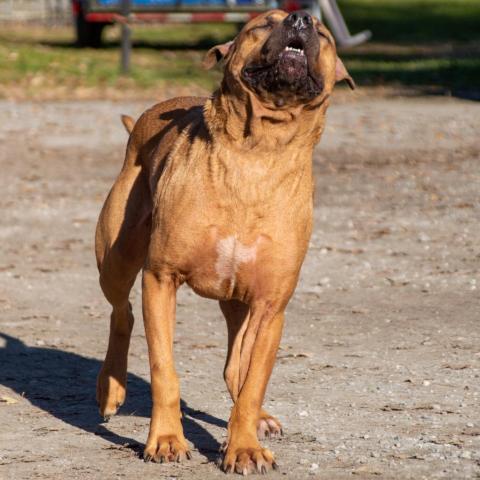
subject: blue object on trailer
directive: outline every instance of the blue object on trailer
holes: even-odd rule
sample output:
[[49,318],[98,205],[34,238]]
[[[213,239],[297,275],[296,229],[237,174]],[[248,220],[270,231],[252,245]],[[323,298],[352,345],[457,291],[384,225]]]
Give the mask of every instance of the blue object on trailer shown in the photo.
[[[131,8],[140,7],[150,7],[170,5],[210,5],[231,5],[227,0],[151,0],[131,0]],[[121,2],[118,0],[96,0],[95,3],[97,7],[119,8]],[[245,5],[252,4],[257,6],[259,2],[255,0],[241,0],[234,3]]]

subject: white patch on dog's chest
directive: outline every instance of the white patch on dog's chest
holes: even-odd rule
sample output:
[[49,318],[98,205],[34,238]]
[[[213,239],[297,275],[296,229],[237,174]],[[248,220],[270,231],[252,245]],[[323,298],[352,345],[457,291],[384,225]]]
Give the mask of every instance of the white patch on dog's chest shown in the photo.
[[240,243],[233,235],[217,241],[216,248],[218,256],[215,265],[215,270],[219,277],[219,287],[225,280],[229,280],[231,287],[234,283],[237,270],[242,263],[254,262],[256,260],[257,252],[257,241],[251,246],[246,246]]

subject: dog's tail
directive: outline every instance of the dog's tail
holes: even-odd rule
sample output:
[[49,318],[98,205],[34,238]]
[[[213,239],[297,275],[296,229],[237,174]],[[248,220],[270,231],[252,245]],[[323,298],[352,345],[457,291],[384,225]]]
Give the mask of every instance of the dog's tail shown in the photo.
[[125,115],[121,115],[121,120],[127,132],[127,133],[131,134],[132,131],[135,125],[135,121],[131,116]]

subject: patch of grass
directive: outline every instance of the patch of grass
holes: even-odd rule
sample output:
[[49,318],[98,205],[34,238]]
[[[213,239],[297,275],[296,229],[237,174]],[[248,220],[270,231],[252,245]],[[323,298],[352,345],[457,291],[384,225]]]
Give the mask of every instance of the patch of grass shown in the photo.
[[172,26],[140,27],[133,30],[134,49],[132,55],[132,68],[128,78],[122,76],[119,67],[120,50],[118,46],[119,28],[111,27],[107,33],[105,48],[97,49],[79,49],[74,47],[73,31],[64,27],[57,29],[5,27],[0,32],[0,95],[7,96],[13,91],[21,97],[50,98],[53,90],[62,90],[64,95],[73,94],[80,89],[84,95],[87,88],[90,96],[100,95],[105,88],[123,91],[128,87],[128,93],[149,96],[154,92],[167,88],[181,87],[187,94],[189,85],[196,94],[199,89],[212,90],[220,81],[220,71],[204,71],[201,65],[206,49],[214,44],[234,36],[236,29],[231,25],[220,25],[213,27],[199,25],[189,31],[186,25],[176,29]]

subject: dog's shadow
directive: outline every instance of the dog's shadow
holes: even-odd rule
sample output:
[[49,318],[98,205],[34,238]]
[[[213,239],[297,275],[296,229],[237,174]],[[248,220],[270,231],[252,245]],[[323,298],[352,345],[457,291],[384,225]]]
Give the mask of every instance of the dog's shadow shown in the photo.
[[[108,428],[99,415],[95,399],[96,376],[101,366],[101,362],[95,359],[83,357],[77,354],[46,347],[28,347],[20,340],[0,332],[0,339],[4,339],[6,345],[0,348],[0,384],[10,388],[38,407],[64,422],[98,436],[112,443],[132,449],[140,457],[144,447],[134,439],[118,435]],[[196,449],[210,461],[215,461],[218,455],[220,444],[197,420],[225,428],[227,423],[223,420],[191,408],[182,400],[181,407],[183,415],[183,424],[185,435],[193,444]],[[129,374],[128,381],[128,392],[126,404],[120,409],[120,415],[131,415],[149,417],[151,412],[151,402],[150,385],[140,377]]]

